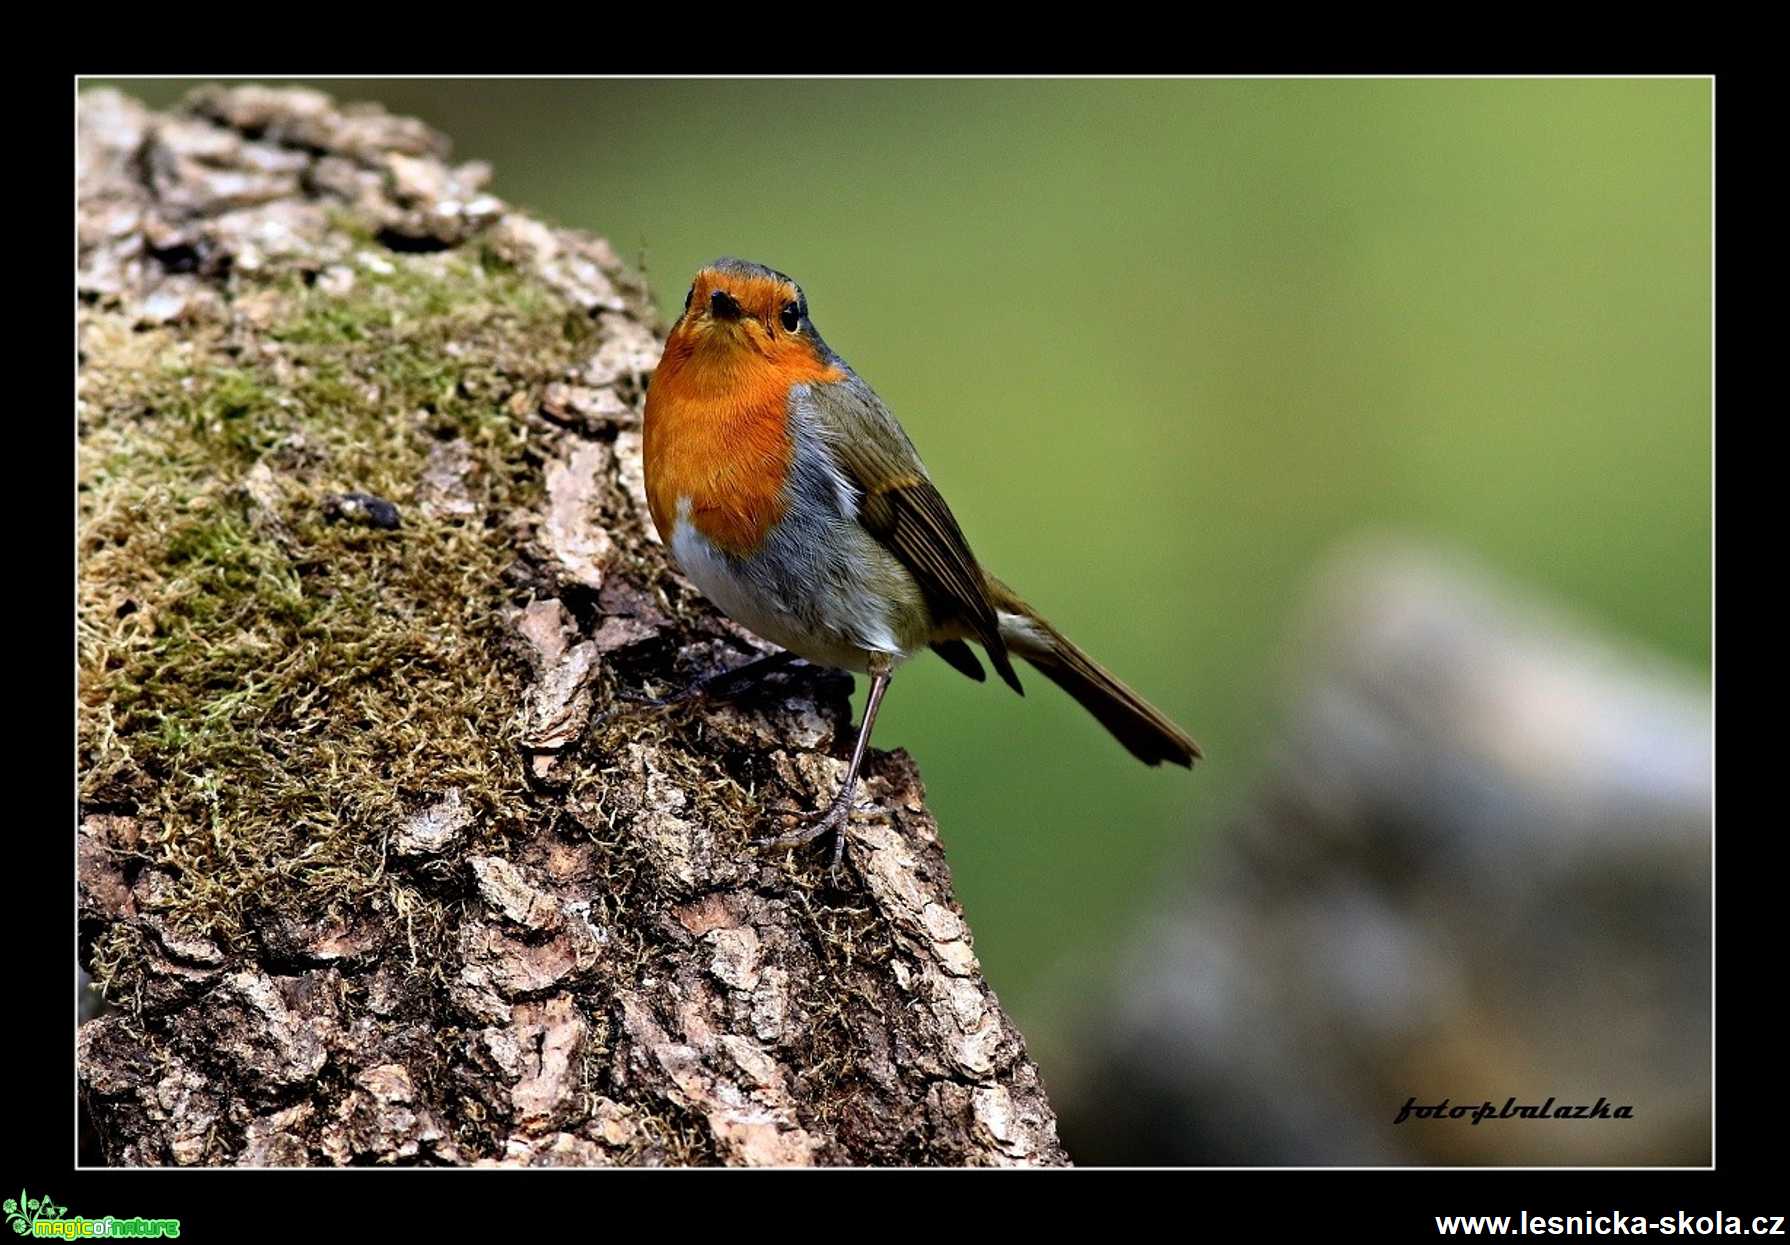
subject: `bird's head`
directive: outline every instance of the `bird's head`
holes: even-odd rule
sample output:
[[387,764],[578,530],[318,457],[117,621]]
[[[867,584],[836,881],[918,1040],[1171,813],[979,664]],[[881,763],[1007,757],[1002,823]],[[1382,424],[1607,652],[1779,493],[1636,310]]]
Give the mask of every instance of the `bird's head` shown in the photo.
[[829,353],[809,318],[807,301],[800,287],[786,275],[759,264],[733,258],[721,258],[697,272],[687,294],[682,313],[667,338],[666,363],[693,362],[703,366],[726,367],[730,363],[784,366],[801,371],[827,362]]

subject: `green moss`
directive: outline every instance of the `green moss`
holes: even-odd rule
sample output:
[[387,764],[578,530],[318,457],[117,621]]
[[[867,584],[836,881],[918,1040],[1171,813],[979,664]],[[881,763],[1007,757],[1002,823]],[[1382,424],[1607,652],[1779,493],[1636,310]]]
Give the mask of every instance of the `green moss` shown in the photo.
[[[503,633],[504,572],[516,558],[511,533],[495,520],[539,503],[540,473],[525,425],[507,409],[575,362],[587,322],[575,310],[503,266],[451,256],[387,256],[391,274],[361,273],[349,294],[336,296],[288,277],[237,286],[232,296],[273,308],[271,322],[246,342],[225,326],[137,332],[121,317],[93,312],[82,406],[79,636],[81,792],[85,807],[140,817],[148,859],[173,879],[162,914],[171,926],[240,951],[268,912],[310,919],[355,908],[390,921],[426,969],[447,922],[383,867],[385,838],[401,819],[451,785],[460,787],[486,835],[521,828],[531,815],[514,735],[517,690],[526,684]],[[431,449],[454,438],[465,440],[473,463],[464,481],[478,513],[431,517],[418,492]],[[112,997],[133,997],[146,963],[137,939],[109,938],[91,954],[96,977]],[[328,522],[323,499],[345,490],[376,494],[401,508],[402,527],[388,532]]]

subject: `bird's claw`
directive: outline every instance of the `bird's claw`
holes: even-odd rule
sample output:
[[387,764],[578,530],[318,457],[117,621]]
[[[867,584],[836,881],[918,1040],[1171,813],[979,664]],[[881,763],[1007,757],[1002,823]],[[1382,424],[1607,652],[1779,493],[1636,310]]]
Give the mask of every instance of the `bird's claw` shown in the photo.
[[850,816],[857,806],[849,795],[841,795],[827,810],[804,825],[783,834],[764,840],[763,845],[769,848],[804,846],[832,830],[836,834],[829,874],[836,879],[843,859]]
[[686,692],[674,693],[668,697],[657,697],[626,690],[619,690],[613,694],[618,705],[598,715],[591,723],[592,729],[598,729],[619,718],[635,713],[668,709],[694,697]]
[[799,661],[794,654],[784,650],[758,657],[739,666],[723,669],[702,677],[663,696],[650,696],[637,691],[622,690],[615,692],[615,699],[624,703],[602,714],[595,722],[597,726],[630,712],[661,711],[698,701],[725,702],[761,685],[767,677]]

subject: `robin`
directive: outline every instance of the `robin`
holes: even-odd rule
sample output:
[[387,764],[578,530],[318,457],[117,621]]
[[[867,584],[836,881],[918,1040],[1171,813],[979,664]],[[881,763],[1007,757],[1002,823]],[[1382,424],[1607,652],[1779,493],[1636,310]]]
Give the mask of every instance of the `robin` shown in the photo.
[[978,643],[1004,682],[1023,695],[1011,658],[1022,657],[1081,704],[1136,757],[1153,766],[1167,760],[1189,768],[1202,751],[1183,730],[1092,660],[979,563],[907,435],[879,397],[818,334],[802,289],[786,275],[755,263],[723,257],[696,274],[647,391],[644,425],[645,484],[653,522],[680,569],[718,607],[749,630],[811,663],[867,674],[872,682],[843,787],[828,809],[806,826],[769,842],[794,846],[835,830],[834,868],[841,859],[853,797],[877,713],[896,667],[926,647],[977,682],[987,675],[968,642]]

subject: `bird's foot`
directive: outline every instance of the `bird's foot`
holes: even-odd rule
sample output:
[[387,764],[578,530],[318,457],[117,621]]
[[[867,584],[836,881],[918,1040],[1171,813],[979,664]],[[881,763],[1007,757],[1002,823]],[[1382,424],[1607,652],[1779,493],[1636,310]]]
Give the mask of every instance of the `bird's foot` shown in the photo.
[[628,706],[645,709],[665,709],[695,698],[703,694],[701,686],[696,683],[665,696],[653,696],[642,692],[623,690],[617,691],[614,698]]
[[599,716],[593,725],[600,726],[631,711],[668,709],[697,700],[725,702],[737,699],[762,687],[769,677],[799,660],[796,655],[785,651],[754,659],[740,666],[710,674],[664,696],[652,696],[639,692],[623,690],[615,693],[615,699],[623,703]]
[[693,685],[664,697],[651,696],[640,692],[619,689],[614,695],[614,706],[597,715],[591,723],[591,730],[598,730],[613,721],[637,713],[651,711],[662,711],[701,695],[700,686]]
[[763,846],[770,848],[803,846],[832,831],[835,837],[829,874],[836,880],[845,850],[849,819],[855,808],[854,791],[849,788],[840,794],[826,811],[813,818],[806,824],[786,833],[764,840]]

